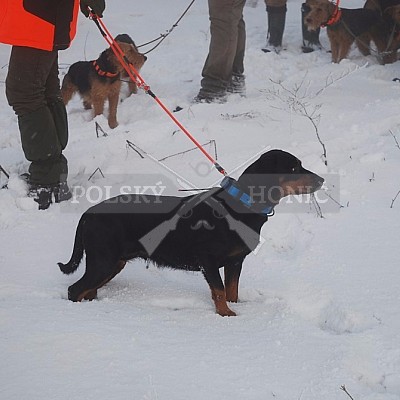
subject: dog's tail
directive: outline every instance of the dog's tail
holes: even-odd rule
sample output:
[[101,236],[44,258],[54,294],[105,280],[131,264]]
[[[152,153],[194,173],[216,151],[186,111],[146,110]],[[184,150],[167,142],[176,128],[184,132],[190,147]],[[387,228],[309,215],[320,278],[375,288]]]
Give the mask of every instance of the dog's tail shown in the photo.
[[74,272],[78,267],[82,259],[84,251],[83,238],[83,232],[84,216],[82,216],[77,226],[74,244],[72,255],[70,259],[67,264],[58,263],[60,270],[65,274],[70,274]]

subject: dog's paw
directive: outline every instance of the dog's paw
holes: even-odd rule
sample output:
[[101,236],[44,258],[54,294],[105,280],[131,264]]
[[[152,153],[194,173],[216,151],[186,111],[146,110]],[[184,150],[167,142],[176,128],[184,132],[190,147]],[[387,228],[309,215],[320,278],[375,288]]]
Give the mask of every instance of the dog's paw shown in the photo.
[[108,124],[111,129],[113,129],[117,127],[118,125],[118,123],[115,119],[115,121],[108,121]]
[[236,316],[236,313],[231,310],[227,307],[222,309],[217,309],[216,311],[219,315],[224,317],[227,316]]

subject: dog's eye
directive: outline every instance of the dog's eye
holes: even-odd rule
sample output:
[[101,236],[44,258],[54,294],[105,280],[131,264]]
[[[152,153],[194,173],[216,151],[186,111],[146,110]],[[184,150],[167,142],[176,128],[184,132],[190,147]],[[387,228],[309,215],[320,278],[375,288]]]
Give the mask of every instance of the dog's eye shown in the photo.
[[292,173],[299,173],[301,168],[301,164],[297,164],[299,165],[294,166],[291,170]]

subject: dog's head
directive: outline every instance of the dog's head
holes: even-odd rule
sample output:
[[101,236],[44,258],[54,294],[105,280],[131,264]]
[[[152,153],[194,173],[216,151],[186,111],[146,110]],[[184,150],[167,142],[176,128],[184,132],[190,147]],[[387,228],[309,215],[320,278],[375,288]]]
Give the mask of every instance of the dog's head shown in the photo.
[[400,24],[400,4],[392,6],[386,8],[384,11],[384,16],[388,18],[397,24]]
[[[123,41],[116,40],[121,49],[129,61],[135,68],[138,72],[141,69],[147,59],[147,57],[143,54],[138,51],[138,49],[133,41],[131,42],[133,43],[127,43]],[[121,65],[121,73],[123,69]]]
[[261,200],[272,205],[278,203],[281,198],[290,195],[310,194],[321,188],[324,179],[318,175],[308,170],[303,167],[301,161],[291,154],[280,150],[271,150],[264,154],[256,161],[244,171],[238,181],[242,187],[247,187],[250,194],[256,199],[259,195]]
[[304,13],[304,23],[309,31],[313,31],[316,30],[326,23],[334,13],[336,6],[328,0],[307,0],[303,5],[302,9]]

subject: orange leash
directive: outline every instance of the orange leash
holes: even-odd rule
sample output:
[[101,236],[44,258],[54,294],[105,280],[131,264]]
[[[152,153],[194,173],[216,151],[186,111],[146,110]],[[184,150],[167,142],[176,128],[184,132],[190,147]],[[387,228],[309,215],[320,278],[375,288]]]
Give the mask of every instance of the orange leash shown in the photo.
[[208,159],[222,175],[227,176],[227,172],[225,170],[201,145],[190,133],[176,118],[172,113],[151,90],[149,85],[147,85],[134,66],[128,59],[118,44],[114,39],[101,19],[97,15],[90,11],[90,17],[96,24],[102,35],[110,46],[115,55],[132,80],[138,87],[142,89],[153,98],[175,123]]

